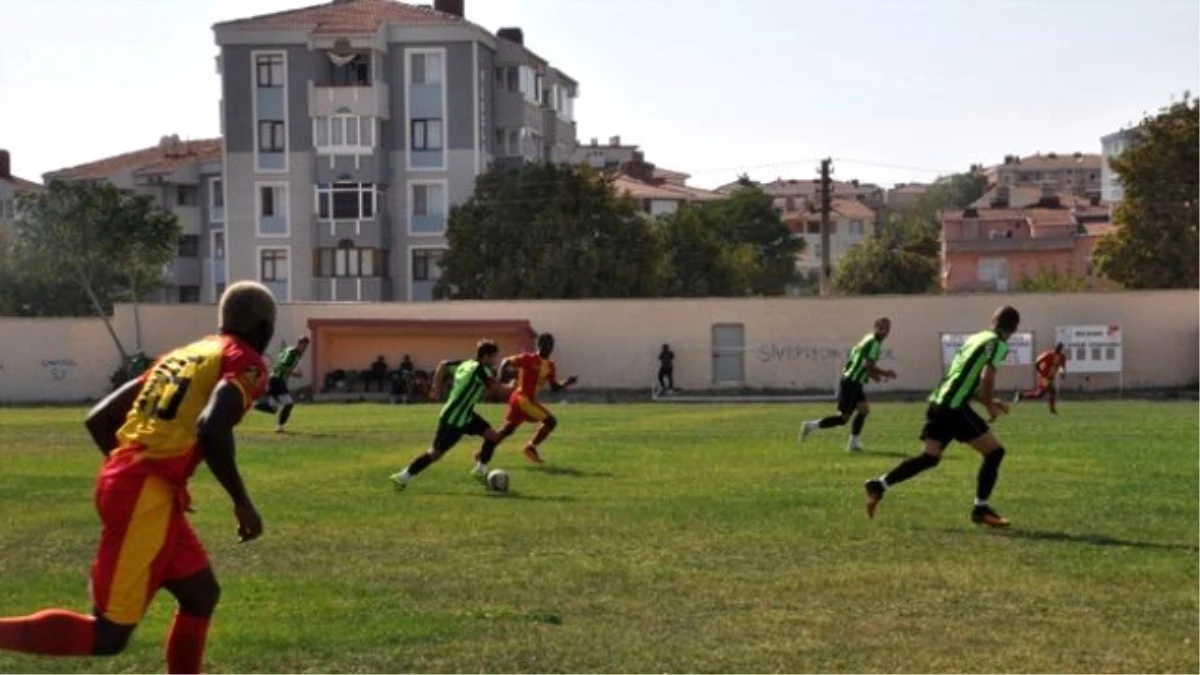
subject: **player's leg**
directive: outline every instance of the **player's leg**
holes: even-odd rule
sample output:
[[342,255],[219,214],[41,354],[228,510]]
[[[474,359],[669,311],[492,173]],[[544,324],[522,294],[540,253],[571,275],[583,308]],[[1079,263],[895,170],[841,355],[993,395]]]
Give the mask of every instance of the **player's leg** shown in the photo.
[[852,452],[862,451],[861,439],[861,435],[866,419],[870,412],[870,406],[863,395],[857,405],[851,425],[851,434],[847,444],[847,451]]
[[281,407],[278,418],[276,433],[285,433],[285,426],[289,420],[294,407],[294,401],[285,383],[282,390],[277,396],[278,403]]
[[[971,516],[972,522],[993,527],[1007,527],[1011,523],[989,506],[988,501],[998,480],[1000,466],[1006,453],[1005,449],[991,431],[987,430],[966,442],[983,455],[977,478],[977,489],[975,503]],[[986,429],[986,424],[980,418],[977,424],[983,424]]]
[[166,644],[167,673],[200,673],[211,619],[220,597],[220,588],[210,566],[185,578],[169,581],[163,586],[177,599],[178,607],[172,621]]
[[838,389],[837,414],[818,419],[804,421],[799,434],[799,439],[802,443],[814,430],[838,427],[846,424],[857,403],[854,399],[853,392],[849,382],[844,379],[839,381]]
[[483,418],[479,414],[474,414],[465,431],[468,435],[480,436],[484,439],[479,450],[475,454],[476,465],[472,471],[472,475],[481,480],[485,480],[488,472],[488,466],[501,440],[500,434]]
[[922,453],[904,460],[889,472],[875,479],[867,480],[864,486],[867,494],[867,515],[872,518],[878,502],[882,499],[886,490],[921,473],[938,465],[941,457],[950,440],[955,436],[948,419],[950,412],[938,406],[930,405],[926,414],[926,421],[921,434],[923,445]]
[[534,435],[524,448],[523,453],[529,461],[538,464],[544,463],[538,451],[540,444],[545,441],[557,426],[557,420],[541,403],[523,397],[520,403],[522,411],[527,419],[539,423]]
[[1057,387],[1051,382],[1047,387],[1048,400],[1049,410],[1052,415],[1057,415]]
[[403,470],[391,476],[390,478],[396,490],[403,490],[411,480],[435,462],[461,439],[464,431],[439,420],[439,425],[430,448],[425,452],[419,455]]

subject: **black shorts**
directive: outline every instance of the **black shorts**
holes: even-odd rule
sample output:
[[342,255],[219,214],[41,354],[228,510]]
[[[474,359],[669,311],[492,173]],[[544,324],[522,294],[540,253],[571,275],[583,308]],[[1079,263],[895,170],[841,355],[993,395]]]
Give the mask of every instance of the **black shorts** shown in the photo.
[[269,379],[267,391],[268,396],[272,398],[280,398],[290,394],[287,384],[285,379],[281,378],[271,377]]
[[446,452],[459,442],[464,435],[482,436],[492,427],[489,423],[475,412],[464,427],[456,427],[439,418],[439,424],[432,444],[432,448],[440,452]]
[[863,384],[859,383],[844,378],[840,380],[838,388],[838,400],[837,407],[838,411],[845,415],[855,411],[859,404],[866,402],[866,398]]
[[965,402],[961,408],[955,409],[931,403],[927,408],[925,424],[920,435],[921,440],[934,439],[944,447],[952,440],[967,442],[975,439],[989,431],[989,425]]

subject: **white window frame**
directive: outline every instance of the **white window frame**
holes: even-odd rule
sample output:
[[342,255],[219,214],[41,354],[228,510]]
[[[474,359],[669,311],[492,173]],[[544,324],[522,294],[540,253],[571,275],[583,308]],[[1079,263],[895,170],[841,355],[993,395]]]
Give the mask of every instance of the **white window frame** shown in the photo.
[[256,247],[255,259],[256,273],[256,280],[260,283],[267,283],[263,276],[263,264],[262,253],[267,250],[281,250],[286,252],[287,256],[286,268],[287,280],[287,297],[282,299],[276,298],[284,302],[291,302],[293,291],[294,271],[294,258],[291,245],[260,245]]
[[[314,147],[319,154],[371,154],[374,150],[378,138],[377,127],[377,118],[373,116],[363,116],[344,114],[338,114],[333,116],[313,118],[313,133]],[[347,135],[346,131],[351,124],[351,119],[357,131],[358,143],[350,144],[345,142]],[[337,144],[333,143],[333,132],[335,126],[341,126],[343,143]],[[319,143],[319,132],[322,128],[325,132],[325,143]],[[364,137],[369,135],[370,143],[363,143]]]
[[[252,124],[254,165],[254,172],[258,174],[285,174],[289,172],[290,161],[289,118],[289,107],[288,103],[289,89],[288,85],[289,63],[286,51],[280,50],[252,50],[250,59],[251,81]],[[260,120],[257,108],[258,90],[258,60],[259,56],[280,56],[282,60],[283,140],[283,166],[279,169],[262,169],[259,163],[260,150],[259,139],[259,122],[273,120]]]
[[[406,218],[409,237],[444,237],[447,228],[450,208],[448,189],[449,181],[444,179],[420,179],[407,181],[407,199]],[[413,228],[414,208],[416,204],[415,195],[418,186],[426,187],[431,186],[440,187],[442,194],[442,209],[444,220],[442,230],[436,233],[422,232],[415,232]]]
[[[314,213],[318,222],[333,222],[366,221],[375,220],[379,213],[379,188],[377,184],[364,183],[336,182],[338,183],[318,184],[314,186]],[[355,192],[358,196],[359,214],[358,218],[342,218],[334,216],[333,197],[333,192],[351,192]],[[362,216],[362,198],[364,192],[369,192],[371,196],[371,216]],[[322,217],[320,211],[320,201],[323,193],[329,193],[329,217]],[[355,185],[355,189],[351,190],[347,185]],[[328,188],[321,187],[328,184]]]
[[[225,229],[215,229],[210,231],[210,258],[214,261],[224,261],[228,254],[228,241],[225,235]],[[223,252],[221,257],[217,258],[217,242],[218,234],[224,241],[222,246]]]
[[[406,80],[410,85],[444,85],[446,72],[445,49],[421,49],[412,51],[412,56],[408,57],[414,65],[417,57],[421,57],[423,68],[422,82],[418,82],[414,80],[417,70],[410,66],[408,76]],[[437,59],[439,67],[431,72],[429,58],[431,56]],[[435,79],[430,79],[431,73]]]
[[[405,48],[404,53],[404,82],[406,87],[404,101],[404,138],[406,169],[410,172],[443,172],[447,170],[449,149],[448,106],[447,94],[448,88],[446,49],[443,47],[427,48]],[[413,144],[412,133],[411,90],[414,85],[412,75],[414,55],[438,55],[441,65],[441,73],[438,82],[441,89],[441,161],[439,165],[428,167],[417,167],[413,165]]]
[[223,177],[216,177],[209,180],[209,210],[210,218],[214,211],[218,207],[216,203],[219,194],[221,201],[222,219],[218,221],[213,219],[212,222],[225,222],[225,217],[224,213],[225,207],[224,182]]
[[[255,208],[254,213],[256,233],[258,238],[276,239],[291,238],[291,229],[289,183],[282,181],[256,181],[254,192]],[[285,223],[285,232],[281,234],[269,233],[264,233],[261,226],[262,212],[262,188],[282,189],[282,199],[276,198],[276,202],[283,202],[283,215]]]
[[407,248],[407,257],[405,262],[406,274],[407,302],[413,302],[413,288],[416,281],[413,277],[414,268],[413,263],[413,253],[417,250],[436,250],[447,251],[449,247],[445,245],[409,245]]

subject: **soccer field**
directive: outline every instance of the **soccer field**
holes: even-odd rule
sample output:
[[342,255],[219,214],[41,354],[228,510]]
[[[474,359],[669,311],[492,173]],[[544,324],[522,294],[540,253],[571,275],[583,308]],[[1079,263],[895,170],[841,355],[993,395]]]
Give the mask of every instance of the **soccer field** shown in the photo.
[[[489,495],[468,476],[475,441],[468,439],[398,495],[386,479],[426,446],[434,428],[434,406],[329,405],[297,407],[288,437],[273,435],[269,418],[255,413],[241,426],[239,460],[267,528],[261,541],[238,545],[230,503],[204,467],[194,480],[195,524],[210,551],[224,592],[210,636],[205,669],[238,672],[814,672],[1198,672],[1198,508],[1196,403],[1066,403],[1056,420],[1039,404],[1024,404],[994,426],[1009,451],[992,504],[1015,523],[1009,531],[980,531],[968,521],[979,458],[967,446],[954,445],[939,467],[889,492],[873,522],[864,515],[862,483],[917,451],[923,405],[876,404],[864,435],[867,452],[847,455],[844,430],[819,433],[797,445],[799,420],[827,412],[828,405],[551,405],[562,423],[544,449],[545,469],[529,468],[520,454],[529,426],[499,449],[493,466],[509,469],[513,484],[508,496]],[[87,611],[87,570],[99,532],[90,492],[100,457],[81,428],[82,409],[0,409],[0,615],[22,614],[53,606]],[[0,653],[1,672],[162,672],[164,637],[174,603],[161,593],[126,652],[107,660],[36,659]],[[482,414],[497,423],[501,408],[483,405]]]

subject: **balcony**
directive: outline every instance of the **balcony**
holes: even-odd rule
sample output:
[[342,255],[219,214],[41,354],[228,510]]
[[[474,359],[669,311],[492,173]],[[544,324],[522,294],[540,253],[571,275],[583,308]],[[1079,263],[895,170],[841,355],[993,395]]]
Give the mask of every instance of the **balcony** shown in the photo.
[[313,117],[328,117],[341,114],[376,117],[390,120],[389,85],[385,82],[376,82],[371,86],[366,87],[354,86],[317,86],[309,81],[309,114]]
[[958,239],[943,241],[943,250],[947,253],[988,253],[1011,252],[1040,251],[1055,251],[1072,250],[1075,245],[1075,238],[1070,238],[1058,237],[1054,238],[1007,238],[985,239]]
[[199,206],[181,205],[177,205],[172,210],[179,222],[181,229],[181,233],[187,235],[197,235],[202,233],[201,215]]
[[391,244],[390,218],[381,213],[377,213],[374,218],[361,220],[347,219],[319,220],[317,214],[313,214],[313,235],[312,240],[314,248],[335,248],[344,240],[351,240],[356,248],[389,249]]

